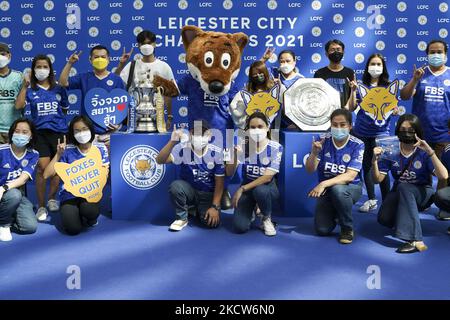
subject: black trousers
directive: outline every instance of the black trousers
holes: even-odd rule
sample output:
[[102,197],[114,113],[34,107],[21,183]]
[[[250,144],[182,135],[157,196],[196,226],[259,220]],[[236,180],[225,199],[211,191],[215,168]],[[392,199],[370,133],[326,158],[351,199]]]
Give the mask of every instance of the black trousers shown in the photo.
[[66,201],[62,203],[61,208],[61,212],[62,226],[66,232],[70,235],[78,235],[82,230],[84,225],[91,226],[96,225],[99,214],[99,203],[88,203],[87,200],[80,198],[74,198]]

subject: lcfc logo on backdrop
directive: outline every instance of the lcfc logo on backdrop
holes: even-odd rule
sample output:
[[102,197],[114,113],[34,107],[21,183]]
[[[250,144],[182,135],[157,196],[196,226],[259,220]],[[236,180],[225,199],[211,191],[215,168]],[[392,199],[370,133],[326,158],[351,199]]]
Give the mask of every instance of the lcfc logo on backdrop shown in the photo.
[[94,0],[93,0],[91,1],[90,1],[88,5],[91,10],[97,10],[99,6],[99,5],[98,1]]
[[132,187],[139,190],[148,190],[153,188],[161,182],[165,174],[165,166],[156,163],[156,158],[158,154],[158,151],[152,147],[145,145],[140,145],[132,148],[127,151],[122,158],[120,168],[122,176],[126,183]]
[[185,0],[180,0],[178,3],[178,5],[179,9],[184,10],[188,8],[188,2]]

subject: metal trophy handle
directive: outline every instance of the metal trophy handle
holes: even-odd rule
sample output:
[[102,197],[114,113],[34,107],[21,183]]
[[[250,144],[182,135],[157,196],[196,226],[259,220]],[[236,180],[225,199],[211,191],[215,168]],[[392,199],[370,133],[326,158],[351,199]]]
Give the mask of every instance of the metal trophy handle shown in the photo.
[[164,113],[165,110],[164,105],[164,100],[163,93],[164,89],[161,87],[157,87],[156,89],[155,96],[156,116],[156,121],[157,129],[159,133],[166,133],[167,131]]

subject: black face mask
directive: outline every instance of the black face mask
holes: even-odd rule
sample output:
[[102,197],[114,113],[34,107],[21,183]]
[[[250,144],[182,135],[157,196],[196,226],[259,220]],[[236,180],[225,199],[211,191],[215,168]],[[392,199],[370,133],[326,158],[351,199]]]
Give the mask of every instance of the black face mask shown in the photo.
[[332,53],[328,55],[330,56],[328,56],[330,60],[331,61],[335,63],[339,63],[342,59],[343,57],[343,53],[341,52],[335,51]]
[[264,75],[260,75],[252,77],[252,82],[256,85],[260,85],[264,84],[266,80]]
[[415,144],[417,141],[415,137],[415,132],[401,131],[399,131],[398,136],[399,140],[402,142],[406,144]]

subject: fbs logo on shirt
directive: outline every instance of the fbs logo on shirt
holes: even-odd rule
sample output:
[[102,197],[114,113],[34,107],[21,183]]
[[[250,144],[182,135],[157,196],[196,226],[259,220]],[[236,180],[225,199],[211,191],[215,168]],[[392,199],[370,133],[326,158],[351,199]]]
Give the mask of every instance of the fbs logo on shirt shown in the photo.
[[337,174],[341,174],[346,172],[346,166],[344,165],[338,165],[334,163],[326,162],[325,165],[325,171],[332,172],[330,173]]
[[6,98],[10,98],[8,97],[14,98],[15,96],[15,90],[0,90],[0,96]]

